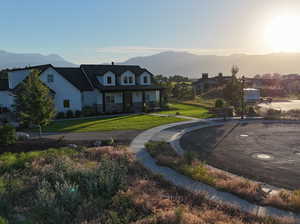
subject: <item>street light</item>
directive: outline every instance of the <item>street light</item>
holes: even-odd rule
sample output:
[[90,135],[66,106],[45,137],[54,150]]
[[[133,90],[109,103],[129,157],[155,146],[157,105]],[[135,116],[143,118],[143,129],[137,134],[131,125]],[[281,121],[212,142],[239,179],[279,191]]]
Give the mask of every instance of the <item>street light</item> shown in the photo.
[[244,119],[245,109],[244,94],[245,80],[245,76],[242,76],[241,81],[242,81],[242,85],[241,96],[242,110],[241,119]]

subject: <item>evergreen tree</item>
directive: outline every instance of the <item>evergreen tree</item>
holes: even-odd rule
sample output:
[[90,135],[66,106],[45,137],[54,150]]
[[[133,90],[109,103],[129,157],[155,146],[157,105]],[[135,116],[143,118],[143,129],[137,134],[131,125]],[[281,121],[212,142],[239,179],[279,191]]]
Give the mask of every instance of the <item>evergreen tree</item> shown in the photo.
[[39,75],[40,72],[37,70],[32,70],[30,75],[22,82],[20,86],[17,90],[15,103],[16,105],[16,109],[17,115],[23,125],[27,127],[32,125],[36,125],[40,127],[43,126],[48,125],[55,115],[55,112],[53,100],[49,90],[40,80]]

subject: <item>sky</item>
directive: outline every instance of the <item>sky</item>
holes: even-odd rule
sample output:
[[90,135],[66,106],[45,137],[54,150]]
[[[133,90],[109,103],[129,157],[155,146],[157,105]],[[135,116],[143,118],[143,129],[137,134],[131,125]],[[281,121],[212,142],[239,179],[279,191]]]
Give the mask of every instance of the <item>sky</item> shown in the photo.
[[[185,51],[198,54],[209,54],[226,55],[236,53],[262,54],[275,51],[274,43],[278,45],[279,40],[270,41],[270,36],[277,36],[281,28],[274,22],[279,15],[295,15],[300,13],[300,0],[294,0],[147,0],[15,0],[2,0],[0,6],[0,50],[18,53],[28,53],[57,54],[74,63],[100,63],[114,61],[123,61],[131,57],[150,55],[165,51]],[[293,35],[294,26],[290,26],[291,31]],[[267,32],[271,26],[273,32]]]

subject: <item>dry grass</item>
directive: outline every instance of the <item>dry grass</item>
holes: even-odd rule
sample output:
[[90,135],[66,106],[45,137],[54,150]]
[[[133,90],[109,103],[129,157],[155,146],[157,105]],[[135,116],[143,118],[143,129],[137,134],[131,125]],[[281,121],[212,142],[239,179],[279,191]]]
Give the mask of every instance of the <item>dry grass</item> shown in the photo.
[[[89,224],[104,223],[129,223],[129,222],[117,220],[121,217],[131,217],[135,224],[289,224],[294,222],[287,219],[266,219],[247,214],[235,208],[219,203],[207,200],[205,194],[195,194],[174,186],[162,179],[161,177],[151,174],[137,162],[132,154],[122,147],[99,147],[85,150],[79,154],[71,155],[62,155],[55,157],[37,157],[25,166],[33,172],[37,174],[46,172],[54,167],[55,163],[59,161],[73,169],[93,169],[99,166],[103,158],[113,160],[126,159],[128,172],[127,180],[128,186],[124,189],[120,190],[112,199],[108,209],[104,215],[97,212],[97,203],[93,207],[93,211],[88,210],[89,215],[85,214],[89,219],[81,223]],[[225,180],[229,178],[215,171],[215,175]]]
[[[171,146],[166,143],[160,142],[155,146],[156,142],[151,142],[150,153],[157,161],[158,165],[167,166],[172,168],[185,175],[190,177],[195,180],[203,182],[224,191],[230,192],[251,202],[254,202],[263,205],[267,205],[287,210],[298,212],[300,211],[300,191],[288,191],[286,190],[282,191],[278,194],[268,194],[262,190],[261,184],[238,176],[233,175],[221,170],[213,168],[195,159],[190,163],[183,157],[178,156]],[[146,147],[148,149],[147,144]]]

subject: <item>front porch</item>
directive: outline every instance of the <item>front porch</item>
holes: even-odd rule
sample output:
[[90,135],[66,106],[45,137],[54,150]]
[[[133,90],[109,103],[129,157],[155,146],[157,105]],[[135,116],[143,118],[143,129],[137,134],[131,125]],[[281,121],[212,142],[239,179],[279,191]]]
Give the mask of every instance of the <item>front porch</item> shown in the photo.
[[102,92],[102,104],[101,113],[134,113],[143,112],[147,111],[161,108],[161,102],[162,104],[161,95],[161,90],[160,89],[156,90],[132,90],[112,91],[108,91]]

